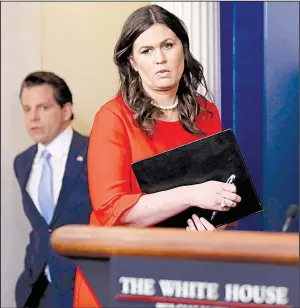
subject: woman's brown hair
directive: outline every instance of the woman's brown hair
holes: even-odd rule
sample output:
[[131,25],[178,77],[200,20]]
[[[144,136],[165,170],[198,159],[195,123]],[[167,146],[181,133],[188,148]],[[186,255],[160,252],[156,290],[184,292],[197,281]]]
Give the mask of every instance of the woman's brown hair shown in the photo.
[[184,61],[184,71],[180,81],[177,94],[179,101],[178,108],[179,120],[184,129],[193,134],[199,135],[203,133],[197,126],[195,122],[201,108],[197,100],[197,96],[201,96],[205,103],[206,99],[197,92],[200,85],[204,87],[206,94],[209,93],[203,73],[203,66],[194,58],[189,49],[189,38],[184,23],[176,16],[158,5],[148,5],[138,9],[131,14],[124,25],[120,36],[116,44],[114,52],[114,62],[118,67],[120,79],[120,83],[119,92],[122,96],[125,102],[134,113],[134,117],[141,129],[150,137],[155,129],[156,123],[155,118],[161,115],[162,111],[151,104],[152,98],[144,91],[139,74],[133,69],[130,63],[129,58],[132,54],[133,45],[136,39],[145,31],[155,24],[158,23],[166,26],[173,31],[180,40],[183,46],[185,60]]

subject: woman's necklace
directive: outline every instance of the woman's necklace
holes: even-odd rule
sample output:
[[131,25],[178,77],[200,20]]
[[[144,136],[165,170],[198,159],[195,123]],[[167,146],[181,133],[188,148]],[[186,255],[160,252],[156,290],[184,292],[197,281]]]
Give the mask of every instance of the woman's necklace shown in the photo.
[[151,101],[151,104],[158,108],[159,108],[163,110],[171,110],[177,107],[178,103],[178,97],[177,95],[173,104],[168,106],[162,105],[160,105],[154,101]]

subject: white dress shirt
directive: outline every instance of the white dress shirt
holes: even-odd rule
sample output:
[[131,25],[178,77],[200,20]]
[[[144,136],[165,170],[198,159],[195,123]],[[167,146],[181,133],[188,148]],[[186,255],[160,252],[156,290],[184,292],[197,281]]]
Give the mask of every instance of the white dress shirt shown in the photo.
[[60,192],[69,150],[73,134],[73,129],[69,126],[59,135],[46,147],[38,142],[38,149],[33,162],[26,189],[30,196],[38,211],[42,214],[38,199],[38,189],[41,177],[42,170],[43,164],[42,154],[45,149],[51,154],[50,162],[52,169],[52,186],[54,205],[56,206]]
[[[46,147],[38,142],[38,148],[33,163],[27,184],[26,189],[28,193],[40,214],[43,216],[39,203],[38,196],[38,189],[41,177],[42,170],[44,161],[42,158],[42,154],[45,149],[51,154],[50,163],[52,170],[52,188],[53,194],[54,206],[56,206],[59,196],[61,188],[66,165],[66,163],[71,143],[73,135],[73,130],[70,125],[60,134]],[[45,270],[45,274],[49,282],[51,282],[51,277],[49,267],[50,266],[46,265]]]

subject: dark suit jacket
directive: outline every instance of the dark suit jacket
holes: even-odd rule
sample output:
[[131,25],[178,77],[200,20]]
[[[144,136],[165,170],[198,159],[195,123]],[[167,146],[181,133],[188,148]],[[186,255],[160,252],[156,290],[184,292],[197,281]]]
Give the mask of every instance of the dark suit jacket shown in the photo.
[[[14,170],[19,183],[23,199],[23,205],[25,213],[31,224],[32,228],[29,245],[27,246],[25,260],[25,268],[18,280],[16,288],[16,297],[17,307],[24,307],[25,303],[32,291],[32,287],[44,269],[46,263],[48,264],[51,272],[52,285],[55,290],[54,294],[53,301],[49,306],[54,308],[57,307],[72,308],[73,299],[74,281],[76,267],[72,262],[65,258],[60,256],[53,251],[49,243],[50,236],[53,230],[61,226],[69,224],[88,224],[91,211],[91,206],[88,187],[86,157],[88,145],[88,137],[81,135],[74,131],[66,164],[61,190],[51,223],[48,225],[36,208],[26,189],[27,182],[30,174],[31,169],[37,150],[37,145],[32,146],[17,156],[14,162]],[[82,156],[84,161],[77,160],[77,156]]]

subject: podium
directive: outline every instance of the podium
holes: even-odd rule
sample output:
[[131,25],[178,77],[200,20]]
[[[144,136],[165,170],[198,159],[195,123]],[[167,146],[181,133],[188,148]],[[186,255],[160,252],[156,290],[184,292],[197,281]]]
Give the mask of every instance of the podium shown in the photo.
[[51,236],[52,247],[58,253],[73,260],[80,268],[103,308],[171,308],[238,307],[251,308],[292,307],[299,308],[299,234],[285,233],[252,232],[234,231],[192,232],[177,229],[115,227],[111,228],[69,225],[56,229]]

